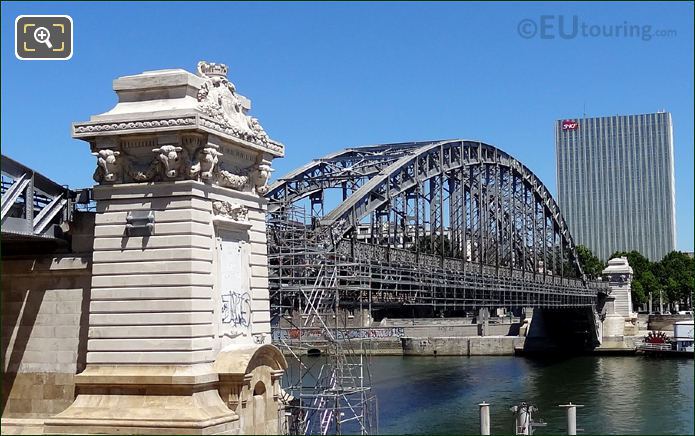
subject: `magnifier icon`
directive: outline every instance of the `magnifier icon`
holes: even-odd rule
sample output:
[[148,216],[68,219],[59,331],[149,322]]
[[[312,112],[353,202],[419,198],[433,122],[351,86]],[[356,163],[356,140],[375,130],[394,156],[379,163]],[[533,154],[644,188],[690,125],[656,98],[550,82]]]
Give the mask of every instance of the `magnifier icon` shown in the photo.
[[49,30],[44,27],[39,27],[35,29],[33,36],[36,41],[41,44],[45,44],[50,50],[52,47],[50,40],[50,34]]

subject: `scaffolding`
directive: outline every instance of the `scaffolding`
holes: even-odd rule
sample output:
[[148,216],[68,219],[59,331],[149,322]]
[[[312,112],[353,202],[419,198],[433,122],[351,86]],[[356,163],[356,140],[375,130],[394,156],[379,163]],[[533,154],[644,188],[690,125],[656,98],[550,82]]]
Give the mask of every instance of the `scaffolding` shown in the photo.
[[[287,403],[287,434],[337,434],[348,433],[371,434],[378,432],[377,401],[372,389],[368,360],[368,343],[361,337],[354,337],[350,313],[356,310],[361,314],[370,301],[369,265],[352,262],[346,257],[323,245],[304,209],[294,206],[272,214],[268,221],[271,305],[274,342],[290,357],[290,367],[284,380]],[[342,297],[348,298],[341,304]]]

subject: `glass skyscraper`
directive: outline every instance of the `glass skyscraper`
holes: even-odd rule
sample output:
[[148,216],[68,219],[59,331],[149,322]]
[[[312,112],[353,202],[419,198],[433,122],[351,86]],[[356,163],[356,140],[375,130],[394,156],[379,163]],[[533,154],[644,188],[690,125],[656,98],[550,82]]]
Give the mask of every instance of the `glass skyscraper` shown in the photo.
[[558,203],[576,243],[589,247],[595,255],[604,260],[616,251],[638,251],[651,260],[656,261],[675,248],[675,193],[672,121],[670,112],[660,112],[648,114],[558,120],[555,124],[555,140],[556,144]]

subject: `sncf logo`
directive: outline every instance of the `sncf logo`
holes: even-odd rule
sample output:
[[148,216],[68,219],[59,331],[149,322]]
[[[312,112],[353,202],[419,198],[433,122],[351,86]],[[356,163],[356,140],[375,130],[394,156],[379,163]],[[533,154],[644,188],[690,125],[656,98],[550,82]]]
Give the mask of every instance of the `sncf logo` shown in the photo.
[[578,127],[578,122],[577,122],[573,120],[563,120],[562,123],[562,130],[576,130]]

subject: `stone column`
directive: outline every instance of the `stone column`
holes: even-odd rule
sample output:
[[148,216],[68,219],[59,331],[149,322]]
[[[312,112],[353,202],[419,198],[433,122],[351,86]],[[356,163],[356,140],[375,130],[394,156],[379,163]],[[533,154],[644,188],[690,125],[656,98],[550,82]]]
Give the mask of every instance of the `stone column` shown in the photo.
[[[96,161],[94,196],[97,210],[94,243],[94,259],[87,366],[76,378],[76,399],[72,406],[47,422],[47,431],[59,433],[213,433],[238,431],[240,416],[230,402],[230,386],[220,386],[220,374],[234,380],[254,377],[271,387],[270,371],[282,371],[287,364],[279,351],[270,344],[267,252],[265,230],[266,193],[272,158],[284,156],[284,145],[269,139],[257,120],[247,115],[251,102],[239,94],[227,78],[227,66],[200,62],[197,76],[181,69],[154,71],[118,78],[113,83],[120,102],[111,110],[73,126],[73,137],[88,141]],[[220,389],[227,395],[223,402]]]
[[487,336],[489,328],[489,321],[490,313],[488,308],[480,308],[478,311],[478,320],[477,318],[478,326],[478,332],[479,336]]

